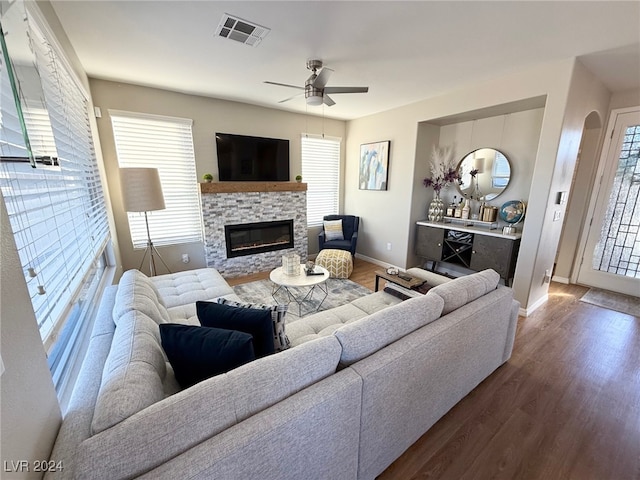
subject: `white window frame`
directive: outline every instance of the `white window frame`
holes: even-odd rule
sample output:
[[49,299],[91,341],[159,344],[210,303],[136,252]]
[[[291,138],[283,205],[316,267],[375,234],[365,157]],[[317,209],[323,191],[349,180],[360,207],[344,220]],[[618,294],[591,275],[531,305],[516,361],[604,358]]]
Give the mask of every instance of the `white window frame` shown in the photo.
[[[132,167],[149,167],[158,169],[166,206],[164,210],[150,212],[148,216],[149,228],[151,238],[156,246],[203,242],[203,224],[194,153],[192,130],[192,120],[188,119],[116,110],[109,110],[119,166],[123,168]],[[147,234],[144,213],[127,212],[133,249],[147,248]]]
[[339,214],[341,167],[341,138],[306,134],[301,135],[301,157],[303,181],[307,183],[307,227],[323,226],[323,216]]

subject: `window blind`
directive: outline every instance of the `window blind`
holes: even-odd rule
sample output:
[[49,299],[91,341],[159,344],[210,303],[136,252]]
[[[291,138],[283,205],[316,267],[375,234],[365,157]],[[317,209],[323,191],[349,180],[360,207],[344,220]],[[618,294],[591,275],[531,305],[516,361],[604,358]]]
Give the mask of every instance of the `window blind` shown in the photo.
[[496,152],[495,159],[493,164],[492,179],[492,187],[497,188],[501,188],[505,187],[508,183],[510,175],[510,166],[508,161],[504,155],[499,152]]
[[322,225],[324,215],[338,214],[339,200],[340,158],[340,146],[341,142],[340,138],[319,137],[303,134],[301,141],[301,150],[302,172],[303,180],[308,184],[307,197],[307,226],[314,226]]
[[103,192],[91,134],[89,119],[89,103],[86,95],[43,33],[30,21],[27,26],[35,63],[31,66],[21,66],[23,76],[28,74],[32,77],[25,83],[31,83],[37,78],[40,83],[42,97],[35,107],[30,100],[30,91],[22,91],[21,103],[34,156],[58,156],[57,162],[39,160],[34,169],[28,162],[28,152],[24,141],[19,138],[19,122],[15,102],[8,101],[6,89],[9,82],[6,65],[1,65],[2,91],[0,108],[2,115],[0,142],[0,189],[5,200],[12,228],[41,336],[47,351],[54,345],[78,297],[82,296],[86,277],[95,274],[97,262],[110,238]]
[[[164,210],[150,212],[148,216],[150,235],[155,245],[168,245],[203,241],[202,212],[201,212],[192,135],[192,120],[186,119],[110,110],[118,160],[120,167],[150,167],[158,169],[166,206]],[[135,248],[146,248],[147,234],[143,213],[128,212],[128,217],[132,241]]]

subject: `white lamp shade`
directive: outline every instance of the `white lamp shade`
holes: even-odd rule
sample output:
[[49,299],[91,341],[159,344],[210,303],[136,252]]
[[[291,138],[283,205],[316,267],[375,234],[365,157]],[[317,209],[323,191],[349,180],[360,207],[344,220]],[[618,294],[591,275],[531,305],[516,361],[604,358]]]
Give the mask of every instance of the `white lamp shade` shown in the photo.
[[478,170],[478,173],[482,173],[484,172],[484,168],[485,158],[476,158],[474,161],[474,165],[476,170]]
[[160,210],[165,209],[165,205],[158,169],[154,168],[120,168],[120,176],[124,207],[127,212],[140,212]]

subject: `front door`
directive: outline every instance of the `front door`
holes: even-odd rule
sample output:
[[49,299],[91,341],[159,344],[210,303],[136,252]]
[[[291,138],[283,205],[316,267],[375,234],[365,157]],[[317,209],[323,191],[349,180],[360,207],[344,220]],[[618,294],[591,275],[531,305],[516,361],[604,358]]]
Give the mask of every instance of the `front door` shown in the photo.
[[596,198],[591,211],[592,215],[578,277],[578,282],[587,285],[640,297],[640,116],[640,109],[626,109],[612,115],[615,120],[613,132],[608,144],[605,143],[606,154],[602,159],[600,183],[596,182],[593,194]]

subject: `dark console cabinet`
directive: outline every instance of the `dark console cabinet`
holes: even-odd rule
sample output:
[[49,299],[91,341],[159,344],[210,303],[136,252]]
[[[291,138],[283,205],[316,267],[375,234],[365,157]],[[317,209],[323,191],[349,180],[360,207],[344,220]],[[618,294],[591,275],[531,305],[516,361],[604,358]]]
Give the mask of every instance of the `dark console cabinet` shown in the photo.
[[504,279],[506,284],[513,278],[520,242],[520,235],[503,235],[495,231],[489,231],[471,227],[458,227],[454,225],[424,222],[418,222],[416,230],[416,254],[426,260],[433,262],[433,269],[437,267],[437,262],[445,262],[459,265],[472,270],[479,271],[489,268],[493,269]]
[[416,254],[427,259],[436,259],[440,260],[442,255],[443,235],[443,230],[435,228],[424,227],[418,226],[417,230],[416,249]]

